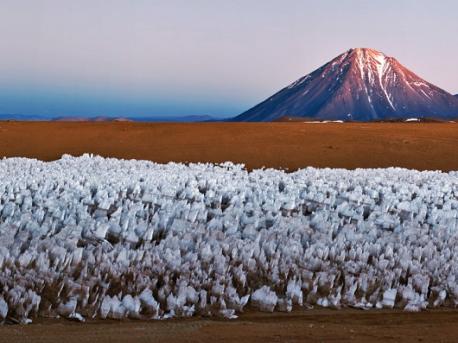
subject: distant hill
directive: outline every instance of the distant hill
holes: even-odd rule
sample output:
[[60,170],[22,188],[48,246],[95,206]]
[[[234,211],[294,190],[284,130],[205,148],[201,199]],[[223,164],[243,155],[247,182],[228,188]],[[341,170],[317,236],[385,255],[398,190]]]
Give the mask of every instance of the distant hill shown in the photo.
[[48,117],[41,115],[31,115],[13,114],[0,114],[0,120],[3,121],[10,120],[25,121],[32,120],[30,121],[34,121],[51,120],[46,118]]
[[70,122],[91,121],[130,121],[132,120],[126,118],[106,117],[101,116],[95,117],[74,117],[68,116],[70,117],[61,116],[63,117],[57,117],[50,119],[53,121],[66,121]]
[[121,117],[99,116],[94,117],[74,116],[62,116],[56,117],[41,115],[32,115],[10,114],[0,114],[0,120],[33,121],[73,121],[71,122],[80,121],[125,121],[148,122],[196,122],[217,121],[216,119],[210,116],[206,115],[176,116],[152,116],[130,117]]
[[207,115],[190,115],[188,116],[154,116],[148,117],[150,116],[138,117],[129,117],[130,120],[144,122],[199,122],[214,121],[218,120],[211,116]]
[[394,58],[372,49],[358,48],[347,51],[313,72],[299,79],[244,113],[232,119],[234,121],[272,121],[284,117],[302,117],[315,120],[343,120],[347,121],[404,120],[410,118],[432,118],[445,120],[458,117],[458,98],[426,81],[402,65]]

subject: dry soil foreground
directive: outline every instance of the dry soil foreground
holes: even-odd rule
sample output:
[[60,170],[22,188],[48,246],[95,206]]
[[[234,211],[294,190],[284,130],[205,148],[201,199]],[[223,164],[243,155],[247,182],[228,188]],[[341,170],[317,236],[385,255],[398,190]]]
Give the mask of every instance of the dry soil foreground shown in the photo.
[[112,321],[96,321],[82,324],[65,321],[46,321],[24,326],[0,326],[0,342],[38,342],[93,343],[144,342],[164,343],[174,342],[235,342],[239,343],[294,342],[318,341],[323,342],[344,342],[348,341],[363,342],[456,342],[458,337],[458,311],[434,311],[418,313],[412,313],[388,311],[369,311],[347,310],[336,311],[328,310],[311,310],[282,314],[268,314],[250,313],[242,315],[241,319],[230,321],[223,321],[203,319],[177,320],[145,322],[137,321],[120,322]]
[[62,154],[80,155],[87,152],[110,157],[144,159],[160,162],[176,161],[189,162],[218,162],[231,161],[245,163],[248,168],[269,167],[296,169],[308,166],[352,168],[365,167],[384,167],[397,166],[422,170],[429,169],[458,170],[458,124],[448,123],[396,123],[308,124],[299,122],[291,123],[199,123],[195,124],[169,123],[97,122],[0,122],[0,156],[12,156],[31,157],[46,160],[58,159]]

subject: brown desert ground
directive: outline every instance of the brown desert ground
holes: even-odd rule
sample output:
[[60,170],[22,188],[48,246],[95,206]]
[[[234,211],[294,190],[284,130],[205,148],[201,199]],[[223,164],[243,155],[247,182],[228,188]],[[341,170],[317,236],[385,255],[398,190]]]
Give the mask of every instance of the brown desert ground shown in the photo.
[[220,162],[229,161],[245,163],[248,168],[272,167],[293,170],[305,167],[370,168],[395,166],[423,170],[458,170],[458,123],[333,123],[321,124],[294,122],[288,123],[148,123],[122,122],[0,122],[0,157],[10,157],[15,156],[36,158],[48,161],[58,159],[63,154],[80,155],[87,152],[109,157],[152,160],[158,162]]
[[[386,167],[394,166],[424,170],[458,170],[458,124],[446,123],[395,123],[307,124],[298,122],[288,123],[208,123],[194,124],[111,122],[0,122],[0,156],[30,157],[49,161],[57,159],[63,154],[80,155],[87,152],[109,157],[145,159],[160,162],[220,162],[229,161],[245,163],[248,168],[270,167],[296,169],[309,166],[349,168]],[[458,340],[458,310],[440,310],[411,313],[396,311],[363,311],[348,309],[338,311],[316,309],[307,311],[297,310],[289,314],[266,314],[250,312],[241,315],[239,319],[231,321],[202,319],[176,320],[148,322],[136,321],[93,321],[83,324],[60,320],[36,320],[29,326],[0,326],[0,342],[136,342],[258,342],[357,341],[362,342],[383,341],[431,341],[454,342]]]
[[440,342],[456,342],[458,337],[458,311],[446,310],[439,310],[417,313],[393,311],[333,310],[316,309],[305,311],[296,311],[286,314],[245,313],[238,320],[214,320],[199,318],[180,320],[154,321],[147,322],[139,321],[125,321],[121,322],[109,320],[88,322],[83,324],[60,320],[37,321],[33,324],[26,326],[0,326],[0,342],[17,343],[42,342],[59,343],[108,343],[135,342],[174,343],[187,342],[191,343],[212,342],[262,343],[271,342]]

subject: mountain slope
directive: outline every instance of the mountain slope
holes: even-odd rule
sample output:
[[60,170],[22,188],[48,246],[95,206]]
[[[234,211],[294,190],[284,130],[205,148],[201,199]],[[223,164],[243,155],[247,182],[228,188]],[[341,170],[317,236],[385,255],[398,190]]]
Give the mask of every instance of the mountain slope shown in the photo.
[[235,121],[271,121],[284,116],[301,117],[319,120],[350,120],[363,121],[393,119],[405,119],[411,117],[431,117],[445,119],[458,117],[458,98],[422,79],[414,73],[403,66],[394,58],[372,49],[360,49],[351,49],[337,57],[320,68],[296,81],[251,109],[233,119]]

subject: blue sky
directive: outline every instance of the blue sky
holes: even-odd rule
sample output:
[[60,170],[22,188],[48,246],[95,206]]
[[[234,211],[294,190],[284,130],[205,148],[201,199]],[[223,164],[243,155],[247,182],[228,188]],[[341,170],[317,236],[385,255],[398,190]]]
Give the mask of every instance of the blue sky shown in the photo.
[[424,78],[452,93],[458,93],[458,86],[457,1],[393,0],[378,1],[346,0],[301,1],[297,0],[109,0],[0,0],[0,113],[63,115],[107,115],[118,116],[207,114],[221,117],[238,114],[299,77],[308,73],[349,48],[356,47],[372,47],[394,57]]

